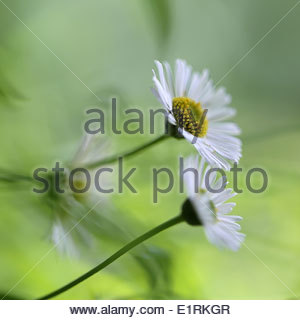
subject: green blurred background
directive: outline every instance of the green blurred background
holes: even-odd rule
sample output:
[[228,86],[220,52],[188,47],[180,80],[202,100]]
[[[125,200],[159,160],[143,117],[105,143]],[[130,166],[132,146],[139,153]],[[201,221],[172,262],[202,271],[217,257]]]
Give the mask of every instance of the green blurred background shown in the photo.
[[[177,58],[186,59],[196,70],[209,69],[216,83],[296,4],[296,0],[226,0],[198,0],[174,1],[156,0],[22,1],[5,1],[11,12],[0,1],[0,151],[0,167],[13,172],[31,176],[35,168],[42,166],[51,168],[56,161],[67,161],[71,159],[82,137],[86,110],[93,105],[109,110],[111,97],[117,97],[120,126],[125,108],[138,107],[145,111],[159,106],[150,91],[154,58],[172,62]],[[207,241],[201,228],[193,228],[182,224],[163,233],[93,277],[57,298],[66,299],[294,299],[300,294],[299,256],[300,200],[299,99],[300,11],[299,5],[276,27],[220,82],[233,97],[232,105],[238,112],[236,120],[242,129],[243,153],[241,164],[244,170],[239,182],[241,187],[245,185],[245,172],[255,166],[263,167],[269,175],[268,190],[259,196],[246,190],[235,199],[237,203],[234,213],[243,216],[242,229],[246,234],[246,246],[236,253],[218,250]],[[2,296],[11,289],[9,297],[35,298],[59,287],[88,270],[135,236],[177,214],[186,196],[178,193],[178,182],[171,193],[159,197],[159,204],[152,204],[151,169],[167,166],[177,171],[179,155],[186,155],[195,151],[187,142],[173,139],[162,143],[127,161],[126,168],[137,167],[137,171],[132,180],[139,192],[111,196],[109,205],[101,205],[94,210],[113,221],[115,225],[100,220],[90,226],[93,231],[92,242],[77,244],[81,255],[76,258],[70,258],[52,250],[40,263],[35,265],[53,246],[49,240],[53,212],[43,198],[33,193],[31,183],[0,181],[0,291]],[[111,146],[106,152],[124,151],[152,139],[153,135],[111,135]],[[162,122],[158,127],[157,136],[164,130]],[[100,98],[101,102],[86,88],[88,87]],[[146,116],[146,132],[149,132],[148,120]]]

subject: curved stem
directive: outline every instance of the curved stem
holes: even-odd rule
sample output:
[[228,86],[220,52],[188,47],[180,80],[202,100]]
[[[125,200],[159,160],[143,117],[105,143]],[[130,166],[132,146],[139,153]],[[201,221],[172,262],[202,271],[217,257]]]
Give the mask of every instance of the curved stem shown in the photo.
[[[122,154],[114,155],[104,159],[94,162],[89,163],[85,167],[89,169],[91,169],[96,168],[105,164],[113,163],[118,160],[118,158],[122,157],[123,158],[132,156],[157,143],[169,137],[169,135],[162,135],[149,142],[130,151],[126,152]],[[7,182],[27,181],[30,182],[34,181],[32,177],[13,173],[5,169],[0,168],[0,181]]]
[[0,168],[0,181],[11,182],[16,182],[21,180],[22,181],[33,181],[32,177],[14,173],[6,169]]
[[123,158],[127,158],[138,153],[151,146],[169,137],[168,135],[162,135],[149,142],[130,151],[126,152],[122,154],[114,155],[110,157],[94,162],[89,163],[86,165],[85,166],[86,168],[91,169],[96,168],[105,164],[113,163],[118,160],[118,158],[122,157]]
[[130,250],[140,244],[146,240],[167,229],[183,221],[184,221],[182,214],[165,222],[145,233],[127,244],[104,261],[86,273],[64,286],[38,299],[39,300],[46,300],[54,297],[70,289],[80,283],[84,281],[96,273],[100,271],[109,265],[122,256]]

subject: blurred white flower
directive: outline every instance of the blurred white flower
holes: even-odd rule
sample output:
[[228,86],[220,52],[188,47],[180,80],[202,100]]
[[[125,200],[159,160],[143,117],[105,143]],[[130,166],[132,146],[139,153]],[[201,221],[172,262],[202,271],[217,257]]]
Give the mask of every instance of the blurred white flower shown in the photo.
[[[245,235],[239,232],[240,226],[237,222],[243,219],[239,216],[228,215],[236,204],[232,202],[225,202],[236,195],[231,188],[225,188],[218,193],[214,193],[207,190],[205,182],[205,177],[208,171],[212,167],[208,166],[205,169],[205,162],[202,158],[199,164],[198,157],[189,157],[187,163],[187,167],[197,169],[198,174],[197,189],[196,193],[195,186],[194,174],[189,172],[185,173],[185,182],[187,189],[188,198],[201,225],[203,225],[207,239],[213,244],[220,248],[228,248],[234,251],[238,250],[244,240]],[[217,178],[217,174],[215,170],[214,172],[210,172],[208,181],[209,185],[209,189],[218,190],[222,187],[223,181],[222,177]],[[191,176],[186,174],[192,174],[193,178]]]
[[[226,92],[224,88],[215,88],[212,81],[209,77],[209,73],[206,69],[202,73],[192,72],[192,68],[183,60],[176,60],[176,61],[175,75],[171,70],[170,65],[165,61],[163,65],[159,61],[155,61],[158,73],[158,78],[155,72],[153,77],[154,85],[153,92],[156,97],[168,112],[168,120],[170,124],[177,126],[180,134],[190,142],[194,144],[195,148],[206,161],[212,165],[229,170],[230,166],[230,162],[238,162],[241,156],[241,140],[234,136],[240,134],[240,129],[235,123],[223,121],[230,118],[236,113],[234,109],[228,106],[231,102],[231,97]],[[207,109],[207,114],[205,114],[205,109]]]
[[73,167],[78,167],[81,165],[85,165],[90,162],[96,162],[104,158],[107,154],[107,149],[111,146],[107,138],[100,134],[90,134],[84,133],[82,140],[72,160],[71,165]]
[[[98,162],[107,157],[108,151],[113,152],[111,145],[109,140],[102,135],[98,134],[93,135],[85,133],[83,137],[82,141],[69,166],[69,170],[76,168],[85,168],[88,164]],[[96,188],[95,184],[93,181],[95,174],[102,167],[93,167],[93,169],[88,169],[89,173],[91,177],[91,185],[88,191],[82,194],[78,193],[73,195],[79,200],[83,199],[86,201],[90,201],[95,203],[101,196],[104,202],[109,196],[109,194],[99,192]],[[111,173],[105,173],[101,175],[101,187],[104,189],[108,189],[112,187],[111,185],[112,183]],[[86,177],[84,173],[77,173],[74,179],[74,183],[80,190],[85,184]]]
[[[53,219],[51,235],[51,239],[58,251],[61,253],[71,257],[77,257],[80,255],[79,246],[82,245],[90,246],[92,242],[92,237],[95,232],[96,226],[101,223],[101,217],[98,210],[105,208],[105,214],[110,209],[107,200],[108,194],[104,194],[97,191],[93,182],[94,174],[99,168],[95,168],[89,171],[91,178],[91,184],[89,189],[83,193],[77,193],[72,191],[69,186],[69,174],[72,169],[77,168],[83,168],[92,161],[98,161],[107,154],[107,142],[102,135],[91,135],[85,134],[76,153],[71,162],[65,170],[64,181],[64,188],[65,192],[61,194],[56,193],[50,203],[53,213]],[[73,183],[76,188],[80,190],[86,185],[86,176],[79,172],[74,177]],[[105,189],[105,184],[109,184],[108,175],[103,175],[104,179],[101,176],[101,185]]]

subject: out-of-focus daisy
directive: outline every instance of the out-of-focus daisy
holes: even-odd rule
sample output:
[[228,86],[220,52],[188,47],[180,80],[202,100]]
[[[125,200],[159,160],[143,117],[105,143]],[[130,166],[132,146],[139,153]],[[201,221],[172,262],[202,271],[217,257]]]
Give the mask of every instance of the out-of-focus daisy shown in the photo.
[[[106,152],[107,142],[101,135],[91,135],[85,134],[76,153],[71,162],[65,170],[62,180],[64,192],[63,194],[54,193],[47,199],[52,210],[53,220],[52,224],[51,239],[58,251],[61,253],[71,257],[78,257],[80,253],[79,250],[80,245],[85,245],[90,246],[92,242],[92,237],[95,232],[95,228],[101,221],[101,217],[98,210],[105,208],[105,213],[110,210],[107,201],[107,194],[103,194],[95,189],[95,184],[91,183],[89,190],[83,193],[77,193],[72,191],[69,186],[69,174],[72,169],[77,168],[84,168],[86,164],[92,160],[98,160],[105,156]],[[81,173],[74,175],[73,183],[77,190],[83,189],[86,183],[86,175]],[[109,185],[108,176],[104,174],[101,178],[101,186],[106,189],[105,185]],[[88,172],[93,180],[94,172],[100,168],[96,168]]]
[[[112,151],[112,147],[109,140],[102,135],[98,135],[84,134],[82,141],[69,166],[70,171],[75,168],[85,168],[89,163],[93,162],[97,162],[103,159],[107,156],[107,150]],[[94,183],[92,182],[88,191],[82,194],[80,193],[74,194],[74,195],[78,201],[84,200],[85,201],[90,201],[95,203],[99,199],[99,195],[103,198],[103,202],[107,198],[108,194],[99,192],[96,188]],[[111,173],[107,172],[102,174],[99,183],[103,189],[110,189],[112,181]],[[77,173],[74,177],[74,184],[76,188],[80,189],[84,188],[86,181],[86,177],[84,173]],[[96,173],[101,167],[98,166],[88,170],[92,180]]]
[[176,64],[175,73],[172,72],[170,65],[165,61],[162,65],[159,61],[155,61],[158,73],[158,77],[153,69],[154,76],[153,77],[154,85],[153,92],[156,97],[168,112],[168,120],[170,124],[177,127],[180,134],[195,146],[201,156],[205,158],[210,165],[221,167],[227,170],[230,168],[230,162],[238,162],[241,156],[241,141],[236,137],[240,132],[239,128],[235,123],[223,121],[230,118],[235,114],[235,110],[228,106],[231,102],[231,97],[226,92],[224,88],[215,88],[207,70],[205,70],[201,73],[196,72],[192,72],[192,68],[183,60],[177,59]]
[[[217,178],[217,172],[210,172],[207,181],[210,184],[208,189],[205,181],[205,177],[208,171],[212,167],[208,166],[205,169],[205,162],[202,158],[199,164],[198,157],[193,157],[188,159],[188,168],[196,168],[198,173],[197,185],[195,185],[194,174],[188,175],[190,172],[185,173],[185,182],[187,189],[188,199],[183,206],[183,215],[189,224],[203,225],[207,239],[213,244],[220,248],[228,248],[234,251],[238,250],[244,240],[245,235],[239,232],[241,226],[237,223],[243,219],[239,216],[229,215],[235,205],[233,202],[225,202],[236,195],[231,188],[222,187],[224,182],[222,177]],[[216,193],[208,191],[207,189],[214,190],[221,190],[220,192]]]

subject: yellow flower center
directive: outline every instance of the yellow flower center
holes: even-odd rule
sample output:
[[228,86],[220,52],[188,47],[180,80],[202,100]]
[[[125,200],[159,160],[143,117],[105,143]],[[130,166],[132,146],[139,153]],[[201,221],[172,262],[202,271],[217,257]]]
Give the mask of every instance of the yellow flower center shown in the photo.
[[200,102],[197,103],[193,100],[187,97],[177,97],[172,99],[172,111],[178,126],[184,129],[188,132],[197,137],[203,137],[206,135],[208,127],[208,121],[205,115],[204,110],[201,106]]

